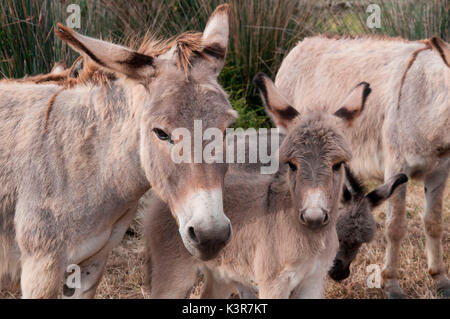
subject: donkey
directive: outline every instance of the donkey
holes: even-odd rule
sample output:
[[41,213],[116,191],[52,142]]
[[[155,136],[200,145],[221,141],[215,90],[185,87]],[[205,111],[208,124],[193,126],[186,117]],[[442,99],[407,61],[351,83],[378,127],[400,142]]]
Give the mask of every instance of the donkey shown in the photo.
[[175,128],[182,127],[192,132],[195,119],[202,120],[203,129],[214,127],[224,130],[238,117],[216,79],[224,64],[228,44],[229,28],[229,5],[220,5],[212,14],[202,34],[186,33],[163,45],[147,45],[137,51],[81,35],[59,24],[55,31],[57,36],[99,67],[115,75],[115,79],[108,84],[77,85],[69,88],[51,84],[24,83],[12,80],[0,82],[0,282],[20,280],[23,298],[52,298],[61,295],[62,282],[67,266],[79,265],[81,273],[81,286],[73,290],[67,289],[65,294],[77,297],[93,297],[103,271],[107,257],[112,248],[119,243],[135,214],[138,200],[151,187],[167,202],[179,224],[179,232],[191,252],[199,258],[212,258],[231,239],[231,225],[223,210],[222,189],[226,164],[175,164],[171,159],[171,151],[180,140],[170,134]]
[[[356,257],[361,246],[365,243],[371,242],[375,235],[376,229],[376,223],[373,216],[374,209],[382,204],[388,198],[392,195],[392,191],[399,185],[389,189],[387,184],[369,192],[363,184],[346,165],[345,168],[345,177],[341,202],[339,208],[339,216],[336,228],[339,241],[339,249],[332,266],[328,274],[334,281],[340,281],[346,279],[350,274],[350,266],[352,262]],[[286,136],[279,132],[270,132],[266,134],[262,132],[255,132],[255,134],[249,134],[243,138],[238,137],[237,143],[243,143],[248,156],[249,148],[249,144],[254,143],[265,143],[269,144],[272,139],[271,135],[275,133],[281,142]],[[254,163],[230,164],[227,171],[237,175],[242,173],[249,174],[259,174],[262,162]],[[250,292],[243,289],[239,289],[241,297],[250,298],[254,297]],[[236,138],[228,133],[227,140],[232,140]]]
[[[392,195],[392,191],[399,185],[389,189],[387,184],[369,192],[360,180],[355,175],[347,165],[345,165],[345,176],[342,197],[339,209],[339,217],[336,225],[339,242],[339,249],[334,261],[332,269],[329,272],[329,276],[336,281],[340,281],[347,278],[350,274],[350,266],[352,262],[356,257],[361,246],[365,243],[371,242],[375,235],[376,229],[376,223],[373,216],[374,209],[379,206],[388,198]],[[272,135],[276,135],[276,139],[280,142],[286,137],[281,131],[268,131],[267,133],[260,131],[258,132],[251,132],[241,135],[235,135],[227,134],[228,147],[234,147],[235,143],[243,145],[239,146],[246,151],[245,157],[249,159],[250,145],[253,143],[259,147],[262,145],[270,145],[272,140],[274,139]],[[227,172],[238,175],[242,173],[249,174],[256,174],[260,172],[263,165],[260,161],[256,163],[234,163],[230,164]],[[243,289],[239,289],[240,295],[246,298],[253,298],[252,293]],[[276,150],[271,145],[272,151],[272,156],[276,156]],[[274,116],[267,110],[272,118]]]
[[[321,112],[313,112],[300,118],[298,113],[291,107],[280,106],[281,99],[271,81],[261,74],[255,79],[266,105],[276,117],[280,118],[289,126],[288,133],[279,150],[280,163],[285,163],[275,175],[264,175],[230,170],[225,179],[224,205],[234,229],[233,240],[222,250],[217,258],[209,261],[200,261],[187,253],[179,236],[174,236],[176,223],[167,212],[169,208],[154,194],[150,197],[144,217],[144,237],[146,241],[147,283],[151,288],[151,297],[176,298],[185,297],[195,282],[197,271],[202,271],[206,277],[206,286],[201,297],[208,298],[226,298],[236,285],[258,291],[261,298],[313,298],[322,296],[323,279],[331,265],[338,249],[338,238],[336,232],[337,215],[345,173],[342,164],[351,159],[350,151],[339,126],[349,122],[348,118],[340,118]],[[359,95],[359,107],[362,108],[364,88],[356,87],[350,94],[354,102]],[[343,105],[344,109],[355,109],[358,105]],[[404,178],[403,174],[392,180]]]
[[[435,279],[438,292],[450,297],[450,282],[443,259],[442,244],[443,225],[442,220],[442,199],[450,168],[450,45],[437,38],[421,41],[409,41],[384,37],[333,38],[318,36],[303,40],[286,56],[277,74],[275,83],[281,93],[300,113],[309,107],[312,101],[325,106],[329,112],[334,113],[339,106],[336,102],[340,100],[348,89],[355,85],[355,80],[364,79],[370,82],[374,92],[367,104],[368,109],[346,132],[354,155],[350,165],[357,175],[363,178],[388,179],[401,171],[411,178],[424,180],[425,204],[423,218],[429,274]],[[401,241],[407,230],[405,207],[406,183],[388,200],[387,209],[386,231],[387,247],[384,268],[382,274],[384,287],[388,298],[402,298],[402,291],[398,282],[399,253]],[[319,94],[325,86],[330,94]],[[349,116],[360,110],[349,110]]]

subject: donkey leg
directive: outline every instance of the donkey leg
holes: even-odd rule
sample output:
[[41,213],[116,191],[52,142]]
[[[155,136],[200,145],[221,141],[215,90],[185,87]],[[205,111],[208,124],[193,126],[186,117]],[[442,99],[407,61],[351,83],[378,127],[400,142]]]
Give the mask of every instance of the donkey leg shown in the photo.
[[[150,298],[155,299],[181,299],[188,298],[194,285],[195,285],[199,268],[195,259],[187,251],[182,244],[174,245],[166,242],[159,245],[155,245],[153,250],[151,245],[147,245],[145,253],[146,264],[145,266],[146,280],[145,284],[150,293]],[[151,239],[148,236],[147,240]],[[170,244],[167,246],[164,244]]]
[[447,270],[443,260],[442,241],[443,230],[442,219],[442,210],[443,194],[446,184],[450,166],[450,160],[442,167],[435,170],[425,177],[424,185],[425,187],[425,209],[423,217],[423,222],[425,230],[426,246],[426,250],[428,265],[428,270],[430,274],[436,282],[438,291],[445,297],[450,297],[450,281],[447,276]]
[[22,293],[22,298],[26,299],[31,298],[56,298],[60,296],[64,272],[64,265],[66,261],[66,249],[63,235],[64,231],[58,230],[53,211],[37,208],[34,203],[25,200],[18,202],[16,206],[15,223],[16,237],[21,256],[21,276],[20,281]]
[[236,289],[234,285],[229,283],[224,283],[226,282],[216,280],[213,275],[211,271],[205,269],[203,272],[205,277],[205,281],[200,299],[226,299],[230,297],[231,293],[233,293]]
[[[385,262],[382,274],[384,289],[389,299],[393,299],[402,298],[403,296],[398,280],[398,273],[400,252],[401,240],[405,237],[407,229],[406,210],[406,184],[399,186],[395,193],[391,196],[387,202],[386,213],[386,220],[385,235],[387,242],[385,257]],[[388,173],[384,175],[386,180],[402,170],[388,170]]]
[[[155,299],[181,299],[188,298],[192,289],[195,284],[197,276],[197,269],[196,265],[179,263],[175,260],[176,265],[163,267],[157,266],[153,266],[151,272],[151,289],[150,298]],[[153,257],[152,259],[152,265],[153,263]]]
[[272,281],[262,282],[259,288],[258,295],[260,299],[288,299],[291,294],[291,290],[289,287],[289,279],[284,276],[282,278],[278,278]]
[[98,253],[87,260],[80,265],[81,271],[81,276],[80,280],[81,286],[76,288],[69,288],[65,283],[63,290],[63,299],[91,299],[95,297],[96,290],[99,284],[102,277],[109,252],[105,250]]
[[137,207],[137,203],[126,211],[124,215],[114,224],[109,240],[101,250],[86,260],[80,263],[81,273],[81,287],[74,289],[70,289],[65,284],[63,298],[72,298],[91,299],[95,297],[96,290],[102,278],[102,277],[108,257],[113,248],[119,245],[132,221],[136,214]]
[[324,280],[325,274],[315,276],[305,279],[303,283],[294,289],[290,297],[292,299],[322,299],[324,292]]
[[238,290],[240,299],[257,299],[257,297],[255,293],[250,289],[241,285],[238,285]]
[[58,258],[54,255],[43,255],[38,256],[22,256],[22,271],[21,280],[22,298],[26,299],[33,298],[57,298],[60,293],[61,284],[63,276],[63,269],[62,264]]

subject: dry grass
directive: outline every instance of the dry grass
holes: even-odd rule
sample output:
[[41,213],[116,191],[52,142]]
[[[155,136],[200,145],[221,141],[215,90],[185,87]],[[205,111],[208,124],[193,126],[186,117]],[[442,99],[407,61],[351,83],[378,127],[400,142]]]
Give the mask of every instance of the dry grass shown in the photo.
[[[406,295],[410,298],[437,298],[435,287],[432,278],[428,275],[425,251],[425,240],[421,218],[424,202],[423,183],[413,181],[408,183],[407,208],[408,230],[406,237],[402,243],[400,274],[400,283]],[[339,284],[329,279],[327,281],[327,285],[326,298],[385,298],[381,289],[367,289],[366,280],[369,274],[366,271],[366,267],[371,264],[383,265],[385,248],[385,241],[383,236],[385,215],[384,206],[376,210],[375,215],[377,222],[377,231],[376,238],[369,244],[363,246],[358,256],[351,266],[351,276]],[[444,196],[443,212],[444,224],[443,249],[444,253],[444,259],[448,269],[450,265],[450,234],[449,230],[450,220],[450,187],[447,187]]]
[[[424,236],[421,221],[421,215],[423,211],[423,183],[409,182],[407,202],[408,234],[403,242],[401,254],[401,285],[408,298],[437,298],[434,283],[427,272],[424,245]],[[97,298],[148,298],[148,294],[143,287],[144,278],[143,269],[143,244],[140,238],[141,227],[138,221],[132,227],[133,232],[128,232],[120,246],[116,247],[108,261],[107,268],[97,293]],[[373,242],[368,245],[364,245],[360,253],[351,266],[351,276],[339,284],[327,278],[326,298],[385,298],[381,289],[369,289],[366,284],[367,276],[366,267],[371,264],[377,264],[382,266],[384,257],[385,245],[383,234],[385,214],[383,206],[375,212],[378,223],[377,236]],[[444,258],[448,268],[450,268],[450,187],[447,187],[444,196],[443,212],[444,216]],[[15,298],[19,295],[0,291],[0,298]]]

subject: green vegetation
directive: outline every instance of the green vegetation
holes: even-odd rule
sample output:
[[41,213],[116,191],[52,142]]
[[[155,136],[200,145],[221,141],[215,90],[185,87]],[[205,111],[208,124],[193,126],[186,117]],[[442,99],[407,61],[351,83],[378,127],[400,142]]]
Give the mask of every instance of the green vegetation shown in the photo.
[[[344,34],[380,33],[412,39],[420,39],[437,35],[449,42],[450,6],[449,0],[426,0],[420,1],[406,0],[335,1],[293,0],[231,0],[233,7],[231,42],[226,65],[221,75],[221,83],[230,95],[231,103],[241,116],[236,126],[245,127],[271,127],[251,80],[257,72],[262,71],[274,77],[283,58],[296,43],[305,37],[319,33]],[[166,38],[187,30],[202,30],[210,14],[216,6],[225,1],[213,0],[52,0],[24,0],[18,1],[0,0],[0,77],[15,77],[48,72],[56,61],[64,60],[70,65],[77,55],[53,35],[53,27],[58,22],[65,22],[68,15],[65,10],[70,3],[79,4],[81,9],[81,33],[126,44],[130,39],[142,36],[149,31],[157,36]],[[381,11],[381,29],[370,29],[365,25],[369,13],[365,12],[369,2],[379,4]]]

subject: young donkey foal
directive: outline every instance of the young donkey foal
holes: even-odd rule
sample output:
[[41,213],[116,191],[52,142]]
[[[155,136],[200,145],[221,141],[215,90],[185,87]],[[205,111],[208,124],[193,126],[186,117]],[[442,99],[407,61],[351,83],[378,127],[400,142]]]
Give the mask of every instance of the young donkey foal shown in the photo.
[[[329,272],[329,275],[333,280],[340,281],[346,278],[350,275],[350,266],[353,260],[355,259],[360,248],[365,243],[369,243],[374,237],[376,230],[376,223],[373,216],[373,210],[380,205],[393,194],[393,192],[398,186],[402,184],[402,180],[398,180],[397,184],[387,183],[367,193],[367,190],[362,183],[354,174],[346,164],[345,166],[345,175],[342,198],[339,208],[339,216],[336,227],[339,243],[339,248],[332,267]],[[271,131],[269,135],[262,132],[257,132],[245,135],[236,141],[246,150],[246,156],[248,157],[251,148],[251,144],[261,147],[273,139],[273,134],[281,142],[285,137],[284,133]],[[243,174],[259,174],[263,165],[260,161],[259,163],[230,164],[227,172],[236,175]],[[253,295],[241,287],[240,294],[246,298],[253,298]],[[240,188],[245,186],[248,182],[247,180],[242,180],[243,185],[234,184],[235,189],[231,192],[236,193]],[[234,139],[236,138],[229,134],[227,140],[232,141],[231,146],[234,147]],[[273,156],[279,156],[275,153],[277,149],[272,149]],[[405,175],[405,182],[407,179]]]
[[[276,117],[281,118],[289,127],[287,136],[280,147],[280,162],[284,164],[279,172],[274,175],[262,175],[231,170],[225,177],[224,205],[234,229],[233,239],[214,260],[203,262],[189,255],[184,248],[179,236],[174,236],[177,224],[170,216],[167,206],[154,195],[149,200],[145,216],[145,224],[148,284],[151,288],[151,297],[185,297],[195,282],[197,271],[201,270],[206,276],[206,286],[201,297],[225,298],[237,285],[259,292],[260,298],[321,297],[324,277],[331,266],[338,247],[336,228],[337,214],[345,172],[342,164],[350,159],[350,151],[339,127],[346,120],[317,111],[300,118],[294,109],[287,107],[279,108],[280,97],[268,78],[260,76],[257,82],[266,103]],[[363,100],[363,90],[356,88],[350,95],[359,97],[359,108]]]
[[[346,94],[347,89],[363,79],[371,83],[373,93],[367,103],[366,110],[346,132],[353,152],[353,157],[350,166],[357,175],[364,178],[388,179],[399,172],[424,181],[425,205],[423,217],[429,274],[435,279],[438,289],[446,296],[450,296],[450,282],[447,276],[447,268],[443,260],[442,236],[443,232],[442,205],[443,193],[447,182],[450,166],[450,45],[437,38],[423,41],[410,41],[380,37],[337,38],[313,37],[302,41],[285,58],[276,77],[276,85],[289,102],[301,113],[309,107],[312,101],[325,106],[331,114],[341,106],[335,103]],[[405,209],[406,185],[402,185],[398,192],[388,200],[386,230],[387,247],[383,276],[384,287],[389,297],[401,297],[402,293],[398,281],[400,243],[406,233],[407,225]],[[332,94],[320,94],[323,86]]]
[[[0,283],[18,280],[19,273],[23,297],[43,298],[56,297],[60,294],[65,270],[71,263],[81,266],[81,287],[67,292],[77,297],[93,297],[109,253],[120,240],[134,216],[139,198],[151,187],[168,203],[180,226],[179,231],[190,251],[200,258],[211,258],[229,241],[231,234],[230,222],[223,212],[222,187],[226,166],[222,164],[176,164],[171,161],[170,151],[179,141],[171,135],[172,130],[180,126],[192,132],[195,119],[202,120],[204,130],[210,127],[225,129],[236,117],[223,91],[217,82],[217,76],[223,66],[228,43],[228,5],[221,5],[212,15],[203,34],[183,34],[165,47],[146,46],[140,52],[83,36],[61,25],[56,30],[56,34],[76,50],[102,68],[115,74],[116,79],[108,85],[91,84],[62,87],[55,84],[38,84],[10,80],[0,82]],[[198,235],[195,242],[189,234],[192,228]]]

